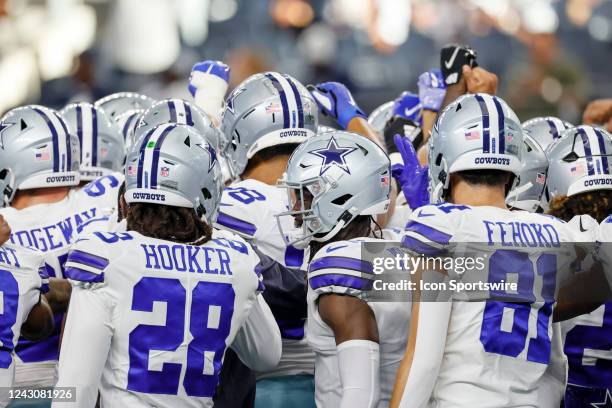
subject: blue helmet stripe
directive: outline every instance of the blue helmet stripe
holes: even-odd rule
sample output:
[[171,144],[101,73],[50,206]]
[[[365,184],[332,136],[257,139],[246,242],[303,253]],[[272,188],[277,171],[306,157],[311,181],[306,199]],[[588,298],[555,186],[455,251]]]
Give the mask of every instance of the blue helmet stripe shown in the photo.
[[125,140],[127,141],[128,130],[129,130],[132,123],[137,117],[138,115],[138,113],[134,113],[128,117],[123,127],[122,132]]
[[287,97],[285,92],[281,84],[271,73],[265,74],[272,82],[279,94],[283,111],[283,128],[289,128],[290,126],[289,110],[288,106]]
[[559,138],[559,131],[556,125],[552,120],[548,119],[546,119],[546,121],[548,124],[550,128],[551,136],[552,134],[553,139],[555,139]]
[[608,154],[606,150],[604,137],[599,129],[594,129],[598,139],[599,149],[600,149],[601,161],[603,168],[603,174],[610,174],[608,159]]
[[177,120],[176,108],[174,103],[171,99],[171,101],[168,101],[168,106],[170,114],[170,122],[175,123]]
[[92,144],[92,155],[91,166],[97,166],[97,162],[98,140],[98,123],[97,112],[96,108],[92,106],[92,131],[93,135]]
[[64,133],[66,136],[66,159],[67,157],[66,171],[71,171],[72,169],[70,167],[72,163],[72,159],[71,154],[72,154],[70,133],[65,122],[58,113],[54,112],[57,118],[63,129]]
[[498,128],[499,132],[498,153],[501,154],[505,154],[505,118],[504,114],[503,109],[499,101],[496,97],[492,98],[496,108],[498,116]]
[[580,128],[579,127],[578,131],[581,137],[585,154],[587,160],[588,170],[588,175],[594,175],[595,173],[594,167],[593,164],[593,158],[590,145],[589,139],[584,129]]
[[139,151],[139,156],[137,176],[137,187],[142,189],[143,183],[144,157],[146,147],[155,129],[156,128],[152,128],[146,135],[141,144]]
[[157,188],[157,182],[158,170],[160,151],[162,145],[168,133],[173,130],[177,126],[169,126],[164,129],[162,133],[159,137],[154,148],[153,155],[152,164],[150,172],[151,176],[150,188],[154,189]]
[[300,94],[295,84],[292,79],[288,76],[284,74],[284,77],[290,85],[294,95],[297,107],[298,121],[298,126],[296,127],[303,128],[304,126],[304,116],[303,107]]
[[59,143],[57,130],[45,112],[38,108],[33,108],[33,110],[39,114],[43,118],[47,125],[52,135],[53,153],[53,172],[60,172],[59,153]]
[[83,147],[82,149],[83,143],[83,121],[82,108],[80,104],[76,106],[76,114],[77,130],[77,134],[79,141],[80,149],[80,153],[81,163],[83,160]]
[[183,103],[184,109],[185,109],[186,121],[186,125],[190,126],[194,126],[194,124],[192,116],[191,108],[188,103]]
[[490,134],[489,113],[487,108],[486,103],[481,95],[475,95],[476,100],[479,102],[480,107],[482,116],[483,128],[483,153],[490,153]]

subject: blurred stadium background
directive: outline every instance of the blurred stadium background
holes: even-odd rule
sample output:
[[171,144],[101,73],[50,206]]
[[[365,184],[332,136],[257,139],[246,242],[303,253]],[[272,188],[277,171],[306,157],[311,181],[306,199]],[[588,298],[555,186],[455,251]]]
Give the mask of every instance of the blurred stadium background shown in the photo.
[[469,44],[477,50],[479,64],[501,76],[499,94],[508,100],[523,120],[536,115],[552,114],[577,122],[584,106],[590,99],[612,95],[612,0],[45,0],[0,0],[0,113],[23,103],[39,103],[57,108],[76,100],[93,100],[115,91],[139,91],[156,98],[175,96],[189,98],[186,88],[191,65],[202,59],[222,59],[231,65],[233,86],[254,72],[271,69],[291,73],[304,83],[337,80],[347,84],[363,108],[369,111],[405,90],[416,90],[416,79],[420,73],[439,64],[439,48],[446,43],[455,41]]

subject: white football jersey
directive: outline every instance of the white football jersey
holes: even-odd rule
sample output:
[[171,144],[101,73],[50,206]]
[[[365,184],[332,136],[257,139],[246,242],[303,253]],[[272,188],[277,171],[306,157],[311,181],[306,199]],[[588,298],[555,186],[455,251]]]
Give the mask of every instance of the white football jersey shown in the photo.
[[[317,302],[320,296],[332,293],[351,296],[366,300],[375,315],[379,334],[380,366],[380,394],[378,407],[388,407],[397,369],[405,352],[411,309],[409,302],[373,302],[367,300],[367,292],[372,289],[374,277],[372,264],[362,260],[361,249],[362,242],[390,242],[374,238],[361,238],[347,241],[340,241],[329,244],[319,250],[310,263],[308,274],[308,305],[307,338],[315,353],[315,398],[317,407],[340,407],[342,398],[342,385],[339,374],[336,342],[333,330],[323,321],[319,314]],[[389,231],[385,231],[384,238],[390,238]]]
[[[289,268],[297,268],[304,267],[304,251],[287,246],[280,232],[275,215],[288,210],[288,197],[286,191],[275,186],[269,185],[253,179],[247,179],[234,183],[223,190],[218,216],[216,222],[216,227],[236,233],[251,241],[265,254],[277,262]],[[281,222],[294,224],[291,217],[282,217]],[[294,225],[287,225],[285,230],[290,230]]]
[[[466,296],[487,299],[494,291],[454,292],[443,355],[429,402],[432,407],[468,406],[473,407],[510,406],[539,406],[541,396],[539,386],[551,361],[552,313],[555,300],[556,283],[567,277],[577,254],[572,244],[563,244],[576,242],[575,232],[566,223],[551,216],[484,206],[472,207],[465,205],[442,204],[421,207],[415,211],[406,227],[403,246],[415,254],[442,255],[448,249],[464,251],[472,256],[481,256],[484,267],[480,272],[448,270],[449,278],[469,282],[515,282],[518,286],[518,302],[507,303],[500,300],[464,301]],[[495,294],[512,300],[517,291],[502,291]],[[524,301],[530,298],[536,301],[529,303]]]
[[[113,209],[121,179],[111,174],[95,180],[78,190],[72,189],[66,198],[56,203],[34,205],[20,210],[10,207],[0,208],[0,214],[4,216],[12,231],[10,239],[11,244],[38,249],[46,254],[47,262],[53,267],[49,269],[49,277],[64,278],[63,270],[69,248],[79,235],[89,230],[105,230],[108,226],[108,218]],[[21,338],[16,349],[17,358],[16,385],[28,385],[51,386],[55,381],[54,371],[58,356],[59,344],[59,336],[63,314],[57,314],[55,318],[55,330],[49,338],[33,343]]]
[[13,383],[14,371],[13,356],[15,347],[19,338],[22,325],[26,320],[33,307],[39,302],[41,294],[48,290],[48,283],[47,270],[44,260],[44,256],[41,252],[7,243],[0,247],[0,345],[0,388],[0,406],[4,406],[8,399],[8,391],[5,387],[11,387]]
[[[562,322],[565,342],[564,349],[568,359],[569,367],[568,383],[574,385],[590,388],[612,388],[612,302],[607,302],[592,312],[566,321]],[[599,225],[589,216],[576,216],[571,222],[577,230],[590,235],[590,241],[596,240],[602,244],[599,253],[604,258],[609,256],[610,245],[612,245],[612,216],[607,218]]]
[[66,274],[74,285],[61,349],[58,386],[77,386],[77,406],[88,407],[95,405],[100,381],[101,406],[149,407],[154,406],[211,407],[225,352],[248,316],[263,286],[257,266],[260,260],[248,244],[240,239],[215,238],[199,247],[146,237],[135,232],[96,232],[79,239],[72,248],[66,264]]
[[[234,183],[223,190],[219,211],[215,226],[221,229],[238,234],[254,244],[261,252],[275,261],[289,268],[297,268],[306,269],[307,258],[308,254],[303,250],[291,246],[287,246],[280,232],[275,215],[288,210],[288,196],[286,190],[251,179],[247,179]],[[277,368],[269,372],[259,374],[258,378],[277,376],[303,374],[312,374],[314,365],[314,355],[308,345],[304,336],[304,324],[303,319],[278,322],[283,338],[283,351],[280,363]],[[283,225],[284,229],[288,231],[293,227],[293,221],[291,217],[282,217],[281,222],[292,225]]]

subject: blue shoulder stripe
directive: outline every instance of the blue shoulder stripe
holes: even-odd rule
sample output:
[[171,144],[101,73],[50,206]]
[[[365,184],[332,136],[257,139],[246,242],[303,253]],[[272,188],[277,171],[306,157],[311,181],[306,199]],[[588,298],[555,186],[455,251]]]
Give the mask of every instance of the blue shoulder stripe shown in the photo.
[[421,235],[426,238],[433,242],[444,245],[448,244],[452,236],[436,229],[416,221],[410,221],[406,224],[405,231],[414,232]]
[[229,215],[222,212],[219,212],[217,219],[218,224],[230,229],[252,236],[256,233],[257,229],[256,226],[248,222],[239,219]]
[[316,289],[327,286],[340,286],[364,291],[371,290],[373,285],[373,280],[365,279],[349,275],[339,274],[326,274],[324,275],[320,275],[309,279],[309,283],[312,289]]
[[352,270],[359,271],[364,273],[373,274],[373,266],[371,262],[366,261],[353,258],[338,256],[330,256],[328,257],[321,257],[311,262],[309,268],[309,272],[313,272],[318,270],[331,268]]
[[419,240],[409,236],[404,236],[402,239],[402,247],[406,248],[413,252],[420,254],[434,256],[443,254],[445,251],[445,249],[432,246]]
[[65,269],[64,274],[67,278],[72,280],[77,281],[92,283],[98,283],[104,281],[104,273],[97,274],[89,271],[87,271],[77,267],[70,266]]
[[67,262],[79,263],[96,269],[103,270],[107,266],[109,262],[106,258],[85,252],[80,250],[74,249],[69,252]]

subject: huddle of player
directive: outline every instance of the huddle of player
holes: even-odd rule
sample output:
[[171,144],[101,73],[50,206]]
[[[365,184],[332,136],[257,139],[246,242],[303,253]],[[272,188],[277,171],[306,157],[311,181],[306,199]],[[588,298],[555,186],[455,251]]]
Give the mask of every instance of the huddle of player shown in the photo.
[[[607,297],[610,254],[602,244],[588,254],[574,243],[612,241],[612,136],[600,126],[574,126],[550,116],[522,122],[496,92],[497,77],[476,65],[475,53],[468,47],[451,44],[441,51],[441,70],[433,69],[419,77],[419,95],[405,92],[367,117],[344,85],[332,81],[307,88],[290,75],[273,72],[252,75],[225,97],[231,72],[222,61],[205,61],[193,67],[189,86],[195,102],[172,99],[157,101],[136,93],[116,93],[96,102],[71,104],[59,112],[35,104],[13,109],[0,119],[0,295],[0,387],[76,387],[76,402],[54,401],[56,407],[127,407],[348,407],[560,407],[580,407],[612,401],[612,302],[576,300],[595,287]],[[373,265],[361,257],[363,243],[400,243],[403,250],[416,256],[449,254],[461,243],[486,243],[488,280],[517,279],[519,292],[435,302],[425,299],[433,294],[414,292],[411,303],[372,301]],[[411,279],[435,279],[454,272],[420,270]],[[319,113],[333,118],[338,129],[318,126]],[[0,407],[9,403],[8,391],[1,392]],[[543,230],[551,240],[537,241]]]

